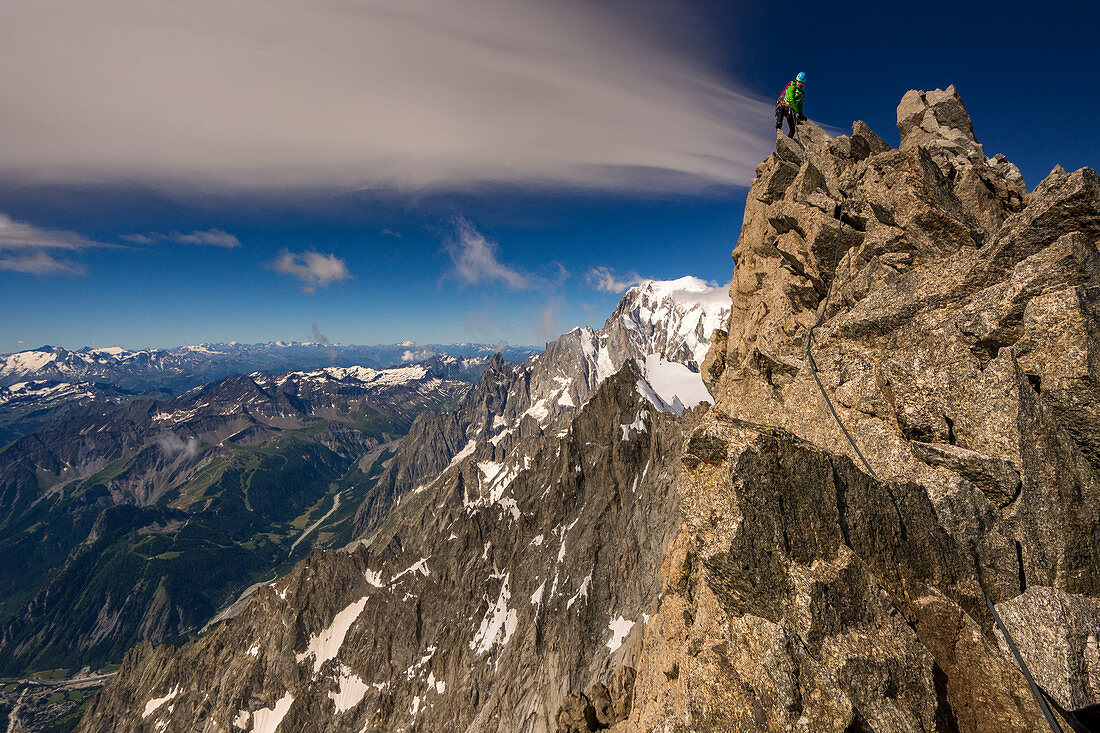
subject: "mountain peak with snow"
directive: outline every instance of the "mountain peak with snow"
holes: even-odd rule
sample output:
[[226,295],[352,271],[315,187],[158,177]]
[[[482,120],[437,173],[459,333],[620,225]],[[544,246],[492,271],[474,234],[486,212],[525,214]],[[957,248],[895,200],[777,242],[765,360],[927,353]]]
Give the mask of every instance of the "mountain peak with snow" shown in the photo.
[[728,318],[731,305],[728,288],[690,275],[672,281],[646,280],[628,290],[605,325],[604,330],[624,328],[626,337],[643,357],[650,355],[660,355],[664,360],[694,365],[696,372],[705,357],[713,329],[722,327]]
[[681,295],[685,301],[702,300],[709,296],[724,295],[724,290],[716,283],[692,276],[683,276],[683,277],[671,280],[643,280],[628,290],[626,295],[635,292],[659,299],[670,296]]

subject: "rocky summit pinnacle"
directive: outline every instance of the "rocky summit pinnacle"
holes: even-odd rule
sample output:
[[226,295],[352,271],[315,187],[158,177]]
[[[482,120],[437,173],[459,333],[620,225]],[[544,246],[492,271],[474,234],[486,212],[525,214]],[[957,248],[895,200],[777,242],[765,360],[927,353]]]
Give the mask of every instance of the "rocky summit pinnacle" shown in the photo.
[[[692,287],[639,289],[600,331],[574,330],[518,369],[496,362],[455,412],[423,417],[391,464],[388,482],[361,524],[362,538],[343,552],[316,552],[251,598],[240,615],[178,649],[139,644],[85,715],[80,730],[279,731],[1037,731],[1048,724],[990,609],[991,604],[1064,731],[1093,725],[1100,700],[1100,409],[1100,178],[1093,170],[1055,171],[1032,191],[1004,156],[986,157],[958,93],[951,89],[906,94],[898,111],[901,147],[895,150],[860,121],[837,139],[807,122],[758,167],[748,197],[724,327],[700,337],[710,345],[701,366],[690,341],[713,322],[689,305],[654,322],[652,301],[687,300]],[[705,380],[714,404],[679,410],[654,387],[663,360]],[[818,321],[810,360],[806,336]]]

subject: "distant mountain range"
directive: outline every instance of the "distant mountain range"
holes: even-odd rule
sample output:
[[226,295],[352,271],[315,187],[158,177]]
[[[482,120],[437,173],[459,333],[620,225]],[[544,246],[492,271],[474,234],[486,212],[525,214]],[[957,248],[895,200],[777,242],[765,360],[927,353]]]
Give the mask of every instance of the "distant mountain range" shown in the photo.
[[278,373],[334,366],[359,366],[378,368],[423,361],[438,356],[449,356],[457,358],[488,357],[499,351],[508,362],[518,363],[539,351],[532,347],[500,346],[472,343],[420,345],[410,341],[386,345],[347,345],[312,342],[276,342],[255,344],[227,343],[183,346],[170,349],[151,349],[131,350],[119,347],[67,349],[50,345],[0,356],[0,387],[33,380],[108,384],[124,390],[146,392],[159,390],[179,392],[236,374],[263,371]]
[[133,351],[118,347],[71,350],[50,346],[0,356],[0,447],[48,424],[72,408],[95,401],[118,403],[141,396],[163,399],[232,375],[258,372],[281,373],[336,367],[363,367],[377,369],[408,363],[424,363],[436,374],[461,381],[475,382],[493,354],[500,352],[505,360],[516,364],[539,352],[533,348],[464,343],[420,346],[411,342],[374,346],[350,346],[303,342],[276,342],[263,344],[209,344],[164,350],[148,349]]

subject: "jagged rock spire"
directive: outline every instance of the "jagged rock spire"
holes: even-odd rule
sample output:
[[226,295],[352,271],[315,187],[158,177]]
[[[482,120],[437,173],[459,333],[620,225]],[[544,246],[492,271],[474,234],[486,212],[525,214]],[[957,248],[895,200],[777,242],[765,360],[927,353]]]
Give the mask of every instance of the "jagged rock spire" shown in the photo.
[[951,85],[945,90],[922,91],[910,90],[903,97],[897,109],[897,122],[901,137],[900,149],[906,151],[918,145],[936,145],[944,142],[965,143],[978,146],[971,119],[955,87]]

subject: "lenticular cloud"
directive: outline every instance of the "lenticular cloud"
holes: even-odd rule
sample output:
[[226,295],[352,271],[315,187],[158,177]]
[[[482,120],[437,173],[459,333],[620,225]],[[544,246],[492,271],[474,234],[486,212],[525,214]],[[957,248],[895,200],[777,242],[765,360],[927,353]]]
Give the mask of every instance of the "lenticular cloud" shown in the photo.
[[741,92],[700,64],[626,30],[622,19],[576,0],[321,0],[309,4],[288,0],[190,0],[186,3],[82,2],[78,0],[43,0],[32,3],[5,2],[0,35],[0,84],[5,90],[5,113],[0,118],[0,174],[28,176],[43,182],[136,182],[250,189],[365,186],[425,189],[493,183],[634,190],[746,184],[770,144],[769,103]]

